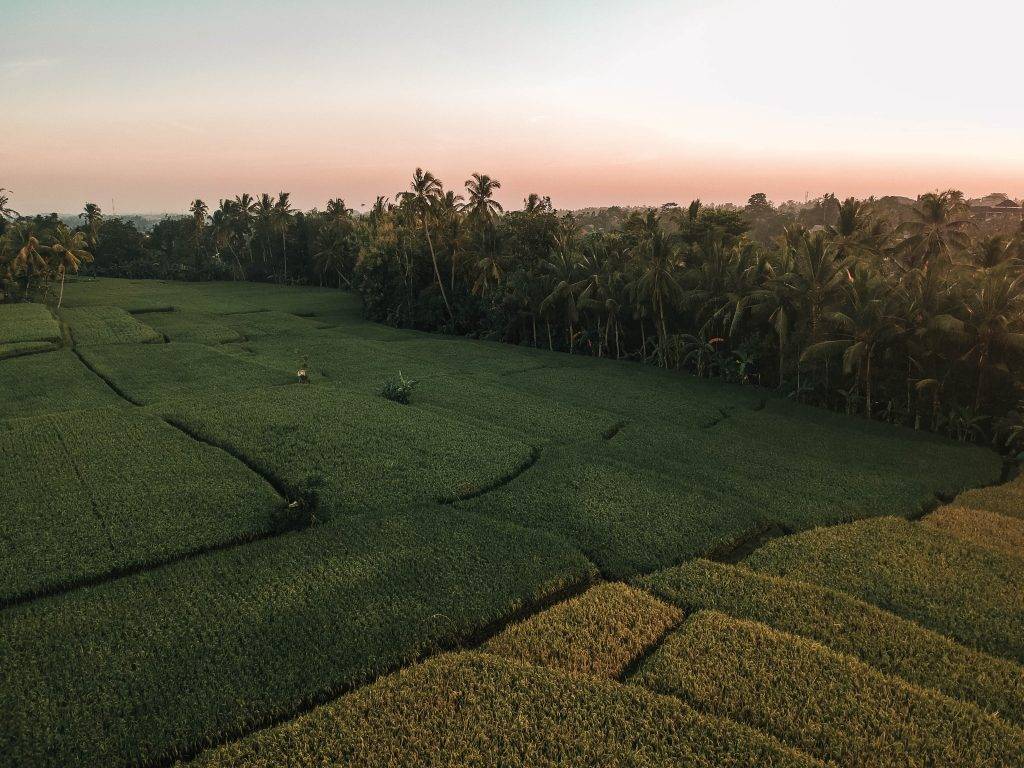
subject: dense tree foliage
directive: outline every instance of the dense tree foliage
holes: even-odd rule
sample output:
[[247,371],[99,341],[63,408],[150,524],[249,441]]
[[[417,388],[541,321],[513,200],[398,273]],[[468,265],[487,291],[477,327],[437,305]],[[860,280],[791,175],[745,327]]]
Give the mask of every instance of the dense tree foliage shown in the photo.
[[223,199],[212,212],[203,200],[194,200],[188,217],[166,218],[144,235],[128,220],[106,217],[89,202],[74,233],[53,217],[20,218],[0,196],[0,214],[6,222],[0,261],[3,296],[27,299],[95,257],[92,274],[187,279],[245,279],[328,285],[358,290],[368,318],[398,326],[448,332],[574,353],[641,361],[741,383],[775,387],[797,399],[876,419],[947,433],[963,441],[990,439],[1000,448],[1020,438],[1024,349],[1024,225],[1017,216],[974,217],[960,192],[928,193],[913,201],[822,198],[810,203],[775,206],[760,192],[745,207],[666,204],[659,208],[557,212],[548,198],[530,194],[521,210],[506,211],[492,198],[501,182],[475,172],[458,195],[428,171],[417,169],[408,189],[357,214],[340,199],[329,200],[325,210],[295,211],[286,192]]

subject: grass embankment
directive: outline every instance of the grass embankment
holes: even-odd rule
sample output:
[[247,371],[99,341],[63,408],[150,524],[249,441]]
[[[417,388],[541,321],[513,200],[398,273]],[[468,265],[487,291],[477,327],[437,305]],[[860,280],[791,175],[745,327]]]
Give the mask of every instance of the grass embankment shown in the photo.
[[710,608],[737,618],[763,623],[775,629],[814,640],[838,652],[854,656],[882,672],[899,677],[918,686],[931,688],[952,697],[968,701],[1017,723],[1024,724],[1024,669],[1019,664],[965,647],[936,632],[842,592],[812,584],[755,572],[745,567],[697,560],[635,580],[635,584],[689,613]]
[[883,674],[852,657],[839,654],[815,642],[752,622],[732,618],[716,612],[700,612],[691,617],[648,658],[631,680],[654,691],[677,696],[697,708],[719,716],[739,719],[815,756],[844,766],[869,768],[961,768],[965,766],[1016,767],[1024,762],[1024,732],[973,706]]
[[463,640],[523,606],[593,575],[590,563],[553,538],[450,512],[443,514],[394,515],[384,520],[351,520],[343,526],[323,526],[184,561],[86,589],[0,611],[0,709],[5,715],[0,734],[0,752],[11,764],[62,767],[149,763],[183,754],[268,723],[412,661],[424,653]]
[[995,512],[952,505],[948,505],[939,509],[923,518],[922,523],[950,534],[971,544],[990,549],[1005,555],[1024,558],[1024,517],[1010,517]]
[[268,768],[286,765],[296,768],[330,765],[359,766],[412,766],[438,768],[529,766],[533,768],[576,766],[615,768],[638,765],[669,768],[727,768],[820,766],[820,763],[742,725],[696,712],[679,701],[610,681],[571,675],[485,654],[445,655],[402,671],[287,724],[261,732],[201,756],[194,766],[213,768]]
[[564,671],[617,679],[635,659],[660,640],[663,635],[682,620],[682,612],[642,591],[620,584],[605,583],[593,587],[583,594],[508,628],[481,647],[484,652]]
[[1020,560],[966,542],[929,526],[891,518],[882,518],[809,531],[770,542],[748,558],[744,563],[759,571],[813,583],[849,593],[980,650],[1024,662],[1024,572]]
[[0,422],[0,450],[5,466],[0,476],[0,496],[6,504],[5,538],[9,546],[0,548],[0,605],[20,597],[51,591],[113,572],[165,561],[189,552],[254,537],[275,530],[275,511],[284,503],[269,484],[224,452],[191,440],[153,415],[124,409],[103,409]]

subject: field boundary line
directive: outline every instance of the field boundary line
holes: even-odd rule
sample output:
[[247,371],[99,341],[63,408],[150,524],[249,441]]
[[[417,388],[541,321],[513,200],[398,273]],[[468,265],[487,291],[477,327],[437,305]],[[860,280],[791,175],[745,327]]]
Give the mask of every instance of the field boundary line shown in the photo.
[[433,647],[423,649],[412,657],[394,664],[362,681],[339,684],[308,695],[296,706],[282,710],[215,738],[195,743],[177,751],[173,756],[166,755],[140,764],[140,768],[164,768],[191,761],[204,752],[236,742],[262,731],[270,729],[298,719],[321,706],[374,684],[382,679],[434,657],[447,653],[471,651],[476,650],[513,624],[525,621],[559,604],[582,594],[601,580],[590,573],[578,580],[562,586],[530,602],[525,602],[505,615],[489,621],[462,637],[439,642]]

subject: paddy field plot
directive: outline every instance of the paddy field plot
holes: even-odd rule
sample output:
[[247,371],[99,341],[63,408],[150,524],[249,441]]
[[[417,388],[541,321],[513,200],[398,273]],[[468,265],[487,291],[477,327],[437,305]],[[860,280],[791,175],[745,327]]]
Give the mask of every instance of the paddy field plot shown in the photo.
[[[248,284],[69,279],[60,313],[38,308],[0,315],[0,490],[5,501],[0,546],[0,755],[23,766],[162,766],[195,758],[203,765],[352,764],[483,765],[824,765],[827,752],[794,736],[855,715],[866,722],[889,708],[928,736],[917,751],[926,756],[965,733],[984,735],[983,746],[963,756],[1000,765],[1022,720],[1020,557],[992,545],[1007,525],[977,516],[908,522],[955,494],[1007,519],[1015,484],[987,497],[1002,468],[996,453],[905,430],[803,407],[762,390],[707,382],[643,366],[388,328],[363,321],[355,297],[335,290]],[[786,722],[746,709],[753,695],[715,702],[636,674],[692,629],[693,612],[709,611],[757,629],[781,659],[803,660],[781,695],[794,696],[813,679],[869,695],[874,707],[850,714],[848,699]],[[723,556],[768,530],[792,534],[769,543],[735,566],[694,559]],[[750,651],[711,629],[704,633],[735,676]],[[419,381],[408,405],[390,402],[379,392],[399,375]],[[872,731],[887,745],[905,731]],[[309,384],[295,376],[307,364]]]

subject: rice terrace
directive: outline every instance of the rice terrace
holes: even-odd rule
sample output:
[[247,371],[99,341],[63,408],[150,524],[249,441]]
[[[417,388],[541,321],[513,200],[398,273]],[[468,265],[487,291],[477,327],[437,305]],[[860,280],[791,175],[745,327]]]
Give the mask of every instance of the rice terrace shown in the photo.
[[[628,363],[394,329],[364,321],[355,296],[337,290],[238,283],[178,283],[100,278],[70,282],[60,311],[25,302],[0,306],[6,356],[0,363],[5,514],[0,623],[3,717],[0,751],[12,766],[162,765],[194,758],[199,765],[496,764],[821,765],[1019,765],[1024,752],[1024,599],[1020,548],[1003,546],[1020,525],[997,500],[1020,494],[1014,482],[932,511],[964,490],[998,483],[1002,461],[989,450],[793,403],[763,390],[715,383]],[[419,383],[406,405],[379,396],[380,383],[400,372]],[[297,382],[296,359],[309,357],[308,384]],[[736,563],[745,542],[764,544]],[[976,515],[1000,521],[979,533]]]
[[738,2],[734,0],[471,2],[3,0],[0,4],[0,75],[5,101],[0,138],[0,768],[1024,768],[1024,99],[1020,99],[1022,1],[990,0],[980,11],[954,0]]

